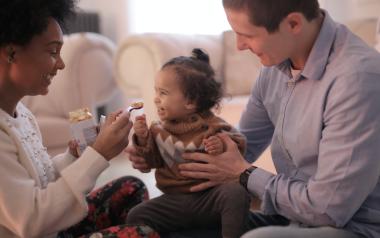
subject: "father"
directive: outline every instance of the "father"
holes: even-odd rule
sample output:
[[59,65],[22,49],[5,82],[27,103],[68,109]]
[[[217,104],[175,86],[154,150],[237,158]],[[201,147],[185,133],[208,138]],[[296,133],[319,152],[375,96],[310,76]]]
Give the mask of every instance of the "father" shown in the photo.
[[[186,159],[205,162],[184,164],[182,170],[183,175],[198,178],[205,178],[209,181],[193,188],[195,192],[227,181],[240,179],[241,184],[247,188],[249,192],[262,200],[262,213],[253,213],[250,229],[267,226],[247,233],[244,237],[332,237],[380,237],[380,83],[380,54],[367,45],[344,26],[333,21],[326,11],[320,9],[317,0],[222,0],[229,23],[237,36],[237,47],[241,50],[248,49],[259,57],[264,66],[256,83],[239,125],[241,132],[247,136],[248,150],[245,160],[240,156],[236,147],[222,134],[228,148],[227,152],[218,157],[205,154],[185,154]],[[277,170],[277,175],[251,166],[250,162],[254,161],[270,143],[273,161]]]
[[[208,179],[203,184],[193,187],[193,191],[200,191],[227,181],[238,180],[251,194],[262,199],[261,213],[251,213],[250,231],[242,237],[300,238],[309,237],[340,238],[380,237],[380,105],[380,54],[367,45],[344,26],[334,22],[326,11],[320,9],[317,0],[222,0],[229,23],[237,36],[237,47],[241,50],[248,49],[259,57],[264,66],[252,91],[250,99],[240,121],[240,131],[247,136],[247,151],[246,158],[241,157],[235,145],[224,134],[220,135],[226,143],[227,151],[219,156],[196,153],[183,155],[187,159],[196,161],[181,165],[182,174],[191,177]],[[278,175],[250,165],[271,144],[273,161]],[[143,170],[148,169],[142,158],[131,156],[135,168]]]

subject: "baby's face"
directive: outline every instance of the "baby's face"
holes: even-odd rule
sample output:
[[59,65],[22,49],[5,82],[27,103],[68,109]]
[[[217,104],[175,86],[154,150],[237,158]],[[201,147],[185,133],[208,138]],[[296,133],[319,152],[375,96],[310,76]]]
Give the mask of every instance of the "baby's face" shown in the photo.
[[168,120],[183,120],[187,118],[190,114],[194,113],[196,108],[194,104],[190,102],[185,97],[183,93],[179,84],[180,80],[178,80],[174,71],[170,68],[166,68],[158,72],[156,76],[155,83],[155,97],[154,101],[157,108],[157,112],[159,117],[161,121]]

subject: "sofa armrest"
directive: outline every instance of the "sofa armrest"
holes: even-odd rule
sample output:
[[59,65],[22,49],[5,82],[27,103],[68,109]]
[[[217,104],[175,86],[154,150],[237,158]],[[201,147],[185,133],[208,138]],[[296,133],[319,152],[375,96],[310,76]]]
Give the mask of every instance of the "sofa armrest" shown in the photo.
[[158,119],[154,105],[154,79],[157,72],[165,62],[174,57],[185,55],[190,55],[192,48],[200,48],[204,49],[209,53],[211,64],[216,72],[216,77],[222,79],[222,58],[223,54],[221,36],[211,35],[184,35],[174,34],[152,33],[147,33],[128,37],[124,40],[119,47],[115,59],[115,70],[116,78],[118,82],[125,94],[130,99],[139,99],[144,101],[144,111],[149,121]]
[[68,142],[72,139],[70,128],[70,122],[66,118],[62,118],[53,116],[42,116],[36,118],[38,124],[40,128],[44,146],[48,147],[49,154],[53,156],[66,150],[68,146]]

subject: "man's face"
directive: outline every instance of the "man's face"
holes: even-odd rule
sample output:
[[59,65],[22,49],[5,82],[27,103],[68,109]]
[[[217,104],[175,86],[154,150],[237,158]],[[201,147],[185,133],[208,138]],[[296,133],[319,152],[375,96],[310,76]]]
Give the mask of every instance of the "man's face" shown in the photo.
[[225,10],[228,21],[236,36],[237,48],[240,50],[249,50],[260,58],[261,63],[265,66],[271,66],[279,64],[291,56],[290,52],[293,46],[291,35],[286,31],[286,27],[281,23],[277,32],[270,33],[263,27],[259,27],[254,25],[250,22],[248,14],[244,10],[239,11],[226,8]]

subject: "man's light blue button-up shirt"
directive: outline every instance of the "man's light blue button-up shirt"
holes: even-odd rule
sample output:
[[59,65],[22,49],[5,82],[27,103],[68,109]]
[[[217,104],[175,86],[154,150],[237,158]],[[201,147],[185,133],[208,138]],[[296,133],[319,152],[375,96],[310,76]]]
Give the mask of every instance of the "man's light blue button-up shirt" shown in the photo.
[[276,66],[263,68],[253,90],[249,101],[241,119],[239,127],[241,131],[247,138],[247,160],[254,161],[269,144],[271,144],[273,162],[279,174],[275,175],[261,169],[256,169],[249,178],[248,187],[250,192],[262,198],[262,211],[267,214],[280,214],[294,221],[311,226],[329,226],[340,227],[368,237],[380,237],[380,58],[380,54],[367,45],[344,26],[334,22],[326,12],[322,27],[304,68],[295,80],[291,81],[290,62],[286,61]]

